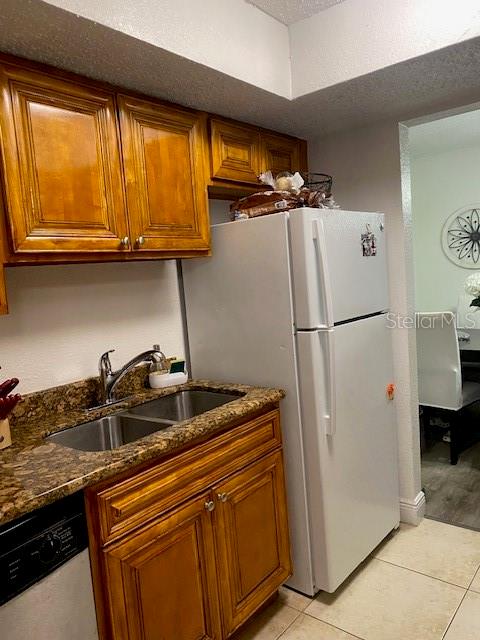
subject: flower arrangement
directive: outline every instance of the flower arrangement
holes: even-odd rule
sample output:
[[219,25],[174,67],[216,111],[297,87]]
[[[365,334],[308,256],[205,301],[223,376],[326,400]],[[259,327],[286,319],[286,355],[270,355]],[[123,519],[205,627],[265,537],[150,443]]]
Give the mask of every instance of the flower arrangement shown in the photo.
[[466,293],[473,296],[473,299],[470,304],[471,307],[476,307],[477,311],[480,307],[480,272],[475,272],[466,278],[465,285],[465,289]]

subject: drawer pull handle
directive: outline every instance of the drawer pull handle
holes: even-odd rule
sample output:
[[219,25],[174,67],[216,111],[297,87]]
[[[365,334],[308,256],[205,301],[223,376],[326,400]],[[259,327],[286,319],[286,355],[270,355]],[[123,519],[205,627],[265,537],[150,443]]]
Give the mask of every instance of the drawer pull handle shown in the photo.
[[138,247],[144,246],[145,240],[144,236],[140,235],[136,240],[136,243]]
[[211,512],[215,509],[215,505],[214,501],[213,501],[209,500],[211,501],[206,501],[204,505],[206,510],[209,512]]
[[218,500],[223,503],[227,502],[228,498],[228,494],[224,492],[217,494]]
[[126,236],[122,238],[120,242],[123,247],[128,247],[130,243],[130,240],[128,236]]

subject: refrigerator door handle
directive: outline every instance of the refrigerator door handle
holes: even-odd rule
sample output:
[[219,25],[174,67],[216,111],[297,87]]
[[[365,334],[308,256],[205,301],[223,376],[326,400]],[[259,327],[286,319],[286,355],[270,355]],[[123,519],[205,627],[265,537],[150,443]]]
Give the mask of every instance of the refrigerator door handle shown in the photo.
[[327,344],[327,364],[328,362],[327,375],[328,403],[328,412],[324,416],[326,427],[326,436],[333,436],[336,431],[336,384],[335,355],[335,333],[333,329],[326,331],[327,337],[326,346]]
[[333,314],[333,308],[330,284],[330,279],[328,267],[324,227],[323,220],[319,219],[313,219],[313,240],[315,247],[318,269],[321,280],[319,283],[320,294],[324,299],[326,315],[326,323],[328,327],[333,327],[334,323]]

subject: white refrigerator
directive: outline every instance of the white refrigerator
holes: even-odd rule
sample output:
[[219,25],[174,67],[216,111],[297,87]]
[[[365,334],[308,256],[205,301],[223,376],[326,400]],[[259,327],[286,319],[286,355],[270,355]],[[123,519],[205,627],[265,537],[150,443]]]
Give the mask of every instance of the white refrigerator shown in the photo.
[[281,408],[294,573],[288,585],[311,596],[320,590],[333,592],[399,522],[399,502],[394,401],[386,390],[393,381],[390,332],[387,320],[388,293],[384,220],[383,214],[305,208],[258,218],[212,226],[212,257],[183,262],[183,277],[192,377],[284,388],[287,394]]

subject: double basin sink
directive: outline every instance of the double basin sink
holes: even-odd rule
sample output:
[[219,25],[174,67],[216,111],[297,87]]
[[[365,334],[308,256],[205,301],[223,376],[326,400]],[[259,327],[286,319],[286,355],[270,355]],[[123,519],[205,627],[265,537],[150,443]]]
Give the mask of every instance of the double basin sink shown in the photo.
[[175,424],[194,417],[239,398],[239,395],[201,390],[184,390],[132,407],[125,411],[95,420],[83,423],[47,436],[46,440],[71,448],[83,451],[102,451],[114,449]]

